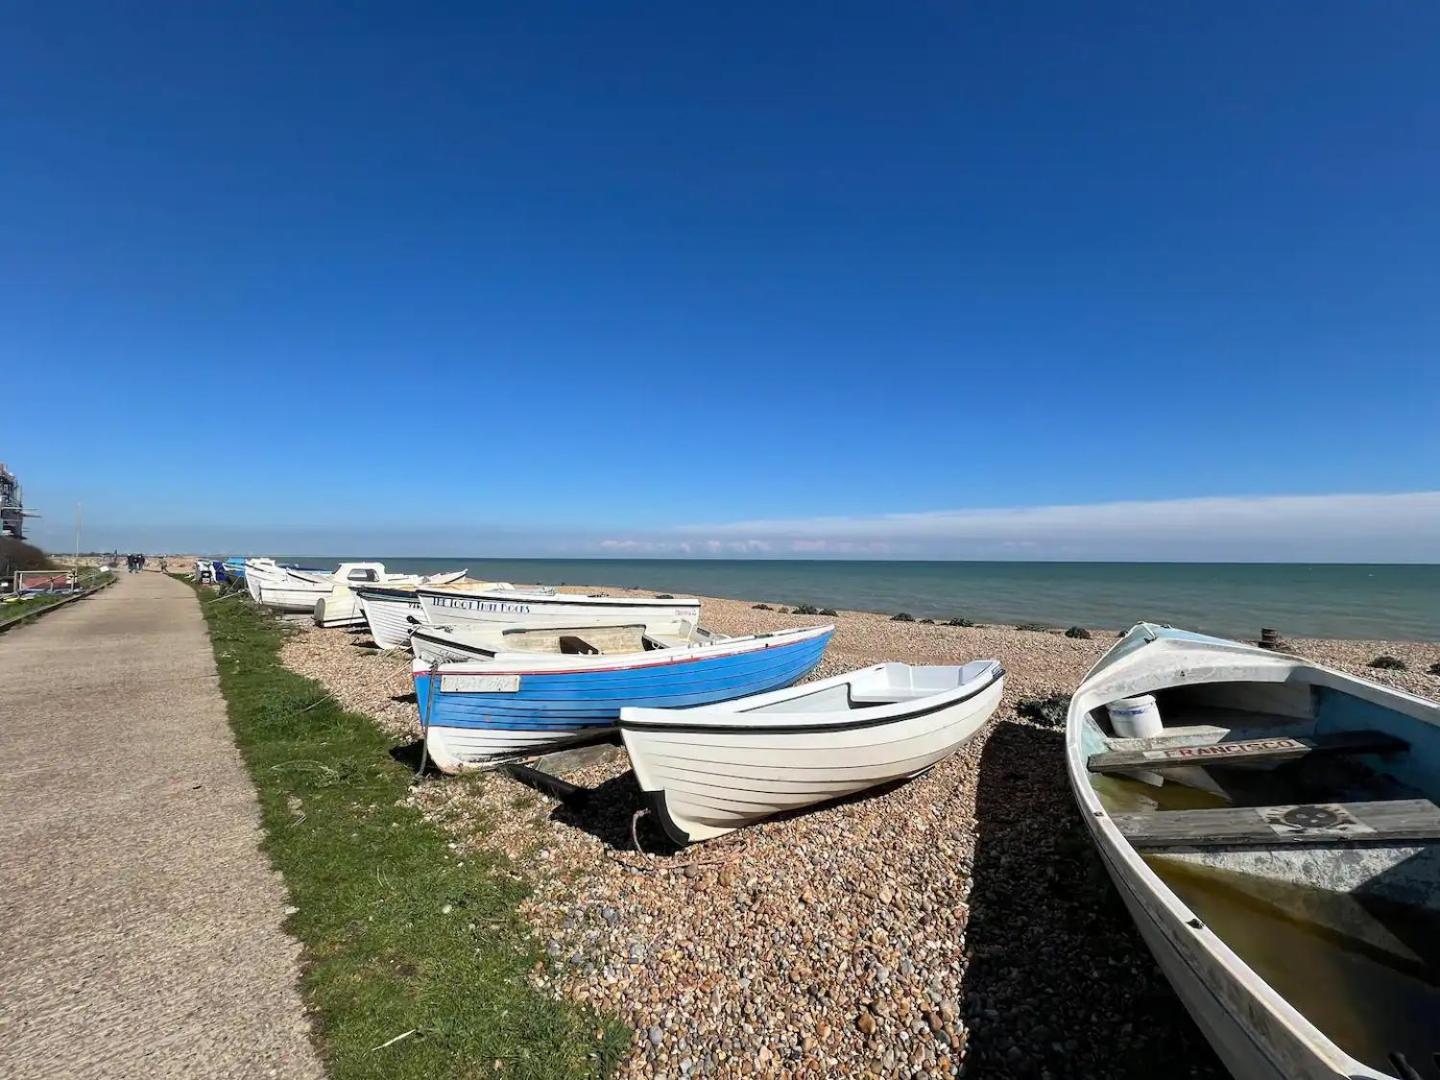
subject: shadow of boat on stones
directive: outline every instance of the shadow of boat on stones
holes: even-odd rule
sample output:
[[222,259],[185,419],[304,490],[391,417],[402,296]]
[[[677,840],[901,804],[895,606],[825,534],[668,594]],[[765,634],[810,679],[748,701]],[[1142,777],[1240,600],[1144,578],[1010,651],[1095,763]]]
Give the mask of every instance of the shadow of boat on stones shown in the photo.
[[[633,771],[628,769],[623,773],[587,790],[583,796],[557,805],[551,813],[552,821],[589,832],[615,851],[635,851],[630,829],[633,816],[647,805]],[[883,796],[913,780],[901,779],[876,787],[867,789],[836,799],[774,815],[755,825],[774,825],[805,816],[830,807],[859,803]],[[677,845],[665,835],[660,825],[647,814],[638,823],[636,833],[645,852],[649,855],[668,858],[684,852],[703,852],[704,844]],[[742,836],[746,830],[742,829],[728,836]]]
[[[631,852],[636,851],[631,835],[631,822],[636,813],[647,807],[633,771],[628,770],[584,791],[583,796],[557,803],[549,815],[554,822],[592,834],[611,850]],[[646,854],[671,857],[682,850],[665,836],[661,827],[646,814],[637,825],[636,833]]]
[[[406,767],[413,773],[417,773],[421,766],[424,743],[423,739],[416,739],[409,742],[392,746],[388,752],[392,760]],[[426,756],[425,760],[424,777],[428,778],[445,776]]]
[[1148,1078],[1159,1074],[1217,1080],[1228,1076],[1159,970],[1107,876],[1074,806],[1065,772],[1062,732],[1005,720],[993,730],[982,753],[977,791],[977,834],[967,935],[964,1014],[969,1033],[965,1075],[976,1077]]

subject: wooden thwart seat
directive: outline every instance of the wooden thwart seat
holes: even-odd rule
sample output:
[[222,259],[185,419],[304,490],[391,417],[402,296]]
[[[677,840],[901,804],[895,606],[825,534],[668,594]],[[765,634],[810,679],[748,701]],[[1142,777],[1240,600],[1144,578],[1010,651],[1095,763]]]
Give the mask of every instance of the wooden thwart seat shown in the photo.
[[1440,840],[1440,807],[1427,798],[1365,802],[1164,811],[1112,815],[1113,822],[1135,849],[1144,851],[1225,846],[1273,847],[1344,842],[1424,842]]
[[1174,739],[1160,738],[1147,740],[1141,749],[1108,752],[1091,755],[1086,763],[1090,771],[1112,773],[1159,770],[1222,763],[1228,764],[1297,758],[1314,754],[1395,752],[1409,747],[1405,741],[1380,732],[1359,731],[1299,737],[1286,736],[1185,745]]

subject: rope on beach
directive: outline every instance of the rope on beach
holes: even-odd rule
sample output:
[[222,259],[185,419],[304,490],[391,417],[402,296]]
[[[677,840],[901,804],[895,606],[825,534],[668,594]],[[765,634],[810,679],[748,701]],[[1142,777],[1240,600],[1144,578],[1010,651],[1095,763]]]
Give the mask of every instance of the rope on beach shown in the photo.
[[[748,842],[742,834],[709,846],[706,850],[711,853],[711,857],[677,860],[661,863],[641,845],[638,836],[638,823],[641,818],[649,814],[649,808],[641,808],[633,814],[630,823],[630,834],[635,851],[646,860],[645,864],[639,864],[623,857],[623,853],[612,850],[608,852],[609,857],[626,869],[639,873],[683,872],[725,866],[738,860],[748,847]],[[713,854],[717,848],[721,850],[718,856]]]

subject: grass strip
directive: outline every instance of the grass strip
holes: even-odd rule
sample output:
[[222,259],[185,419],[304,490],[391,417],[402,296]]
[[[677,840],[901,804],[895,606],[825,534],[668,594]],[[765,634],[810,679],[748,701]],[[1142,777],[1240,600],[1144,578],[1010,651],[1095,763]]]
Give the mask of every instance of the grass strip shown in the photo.
[[[453,853],[442,830],[402,803],[413,775],[391,756],[394,743],[365,716],[341,709],[319,684],[288,671],[277,658],[286,628],[247,600],[203,604],[232,728],[260,797],[267,853],[284,877],[296,908],[286,926],[305,946],[303,989],[315,1019],[318,1044],[332,1079],[502,1076],[550,1078],[608,1075],[629,1043],[624,1027],[581,1008],[552,1000],[529,986],[526,973],[543,958],[516,910],[525,890],[501,856]],[[196,587],[203,600],[215,597],[213,588]]]

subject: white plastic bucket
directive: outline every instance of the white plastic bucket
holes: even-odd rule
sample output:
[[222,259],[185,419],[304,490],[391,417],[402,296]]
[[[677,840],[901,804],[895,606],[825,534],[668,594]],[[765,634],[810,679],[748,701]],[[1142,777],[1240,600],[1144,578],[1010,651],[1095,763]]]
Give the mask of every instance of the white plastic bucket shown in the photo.
[[1149,694],[1114,701],[1107,708],[1115,735],[1124,738],[1155,738],[1163,732],[1163,723],[1154,697]]

